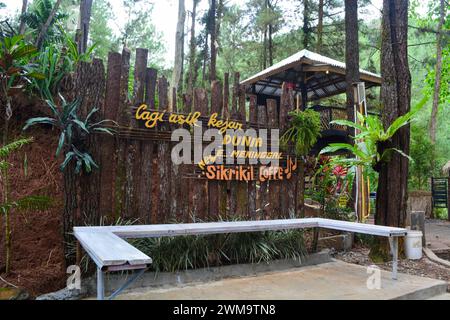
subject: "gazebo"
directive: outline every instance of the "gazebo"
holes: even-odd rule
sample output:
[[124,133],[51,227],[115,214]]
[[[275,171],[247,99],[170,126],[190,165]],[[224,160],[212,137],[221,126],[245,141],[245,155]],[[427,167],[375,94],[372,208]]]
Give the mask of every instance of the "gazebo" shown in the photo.
[[[303,50],[243,81],[241,84],[248,86],[250,92],[258,96],[258,102],[264,105],[265,99],[279,99],[281,92],[281,87],[284,82],[292,84],[295,94],[301,96],[303,107],[309,102],[315,101],[345,93],[347,88],[346,79],[346,64],[338,61],[307,50]],[[365,82],[367,88],[376,87],[381,85],[382,81],[380,76],[368,71],[360,70],[361,81]]]
[[[259,105],[265,105],[267,99],[275,99],[280,105],[280,99],[283,83],[288,83],[301,103],[301,108],[305,109],[311,101],[317,103],[311,107],[316,111],[320,112],[323,129],[322,136],[313,151],[318,151],[330,143],[349,142],[347,128],[329,124],[334,120],[347,118],[347,106],[325,106],[317,104],[321,100],[345,93],[347,89],[346,74],[346,64],[322,55],[307,50],[303,50],[241,82],[241,84],[247,86],[248,93],[256,95]],[[380,75],[364,70],[360,70],[360,80],[365,83],[366,89],[381,86],[382,80]]]

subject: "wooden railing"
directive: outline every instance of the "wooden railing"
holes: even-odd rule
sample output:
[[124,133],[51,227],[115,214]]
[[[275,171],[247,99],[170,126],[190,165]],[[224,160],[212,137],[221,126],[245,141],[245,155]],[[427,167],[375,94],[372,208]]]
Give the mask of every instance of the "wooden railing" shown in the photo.
[[332,121],[339,120],[347,120],[347,110],[344,108],[328,106],[322,106],[318,105],[311,108],[315,111],[319,112],[321,116],[321,120],[323,131],[333,130],[342,131],[347,131],[347,127],[334,124],[331,124]]
[[[330,123],[333,121],[338,120],[348,120],[347,110],[343,107],[329,106],[324,106],[318,105],[312,107],[313,110],[321,114],[321,120],[323,131],[334,130],[347,132],[347,126],[343,126]],[[369,115],[376,116],[380,116],[380,114],[373,112],[369,112]]]

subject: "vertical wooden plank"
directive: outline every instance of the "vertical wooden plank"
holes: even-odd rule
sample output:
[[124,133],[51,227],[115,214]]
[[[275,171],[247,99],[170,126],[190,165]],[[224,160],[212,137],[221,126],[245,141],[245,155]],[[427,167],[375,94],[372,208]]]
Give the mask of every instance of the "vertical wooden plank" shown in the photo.
[[[286,218],[298,218],[298,190],[299,174],[298,176],[299,169],[297,168],[292,174],[291,179],[287,180],[284,184],[287,188],[287,214]],[[296,109],[294,93],[292,88],[289,88],[287,92],[286,102],[286,106],[288,114]],[[292,161],[296,160],[294,149],[295,148],[292,143],[289,147],[289,152],[293,157]],[[286,123],[286,129],[290,127],[289,119],[287,116]]]
[[[143,182],[143,173],[145,166],[142,160],[142,148],[144,143],[135,139],[130,139],[128,146],[127,168],[132,168],[127,170],[127,181],[130,181],[128,192],[129,192],[130,197],[128,198],[130,202],[125,202],[130,206],[132,217],[134,218],[138,218],[140,223],[144,222],[148,214],[146,210],[145,204],[149,202],[150,196],[145,192],[146,186]],[[136,56],[134,72],[133,101],[133,106],[142,105],[145,101],[145,93],[147,73],[148,50],[139,48],[136,51]],[[131,125],[134,127],[143,126],[141,122],[139,125],[132,114],[132,117]]]
[[[125,209],[126,189],[126,158],[127,142],[123,139],[118,140],[117,157],[116,175],[115,186],[115,217],[118,218],[120,217],[127,218],[128,214]],[[122,126],[129,126],[130,117],[128,113],[127,114],[129,104],[128,97],[128,85],[130,66],[130,61],[131,53],[128,49],[124,48],[122,55],[120,78],[119,103],[119,113],[117,117],[117,122]]]
[[[228,182],[222,182],[219,186],[219,213],[221,218],[223,219],[227,218],[228,213],[229,209],[229,198],[228,194],[229,184]],[[230,107],[229,95],[230,97],[229,89],[230,91],[229,84],[229,74],[225,72],[224,76],[223,97],[222,109],[221,113],[222,115],[222,119],[230,119]],[[226,161],[226,159],[223,160]]]
[[170,107],[168,111],[171,112],[177,112],[177,89],[173,87],[172,89],[171,87],[171,92]]
[[[257,185],[256,181],[252,181],[248,183],[248,213],[251,218],[254,219],[257,217]],[[250,95],[249,116],[248,127],[256,125],[258,121],[257,98],[255,95]],[[257,166],[252,165],[256,168]]]
[[[153,141],[141,141],[141,152],[140,156],[141,160],[140,164],[141,168],[139,183],[140,196],[139,199],[139,215],[143,221],[141,222],[148,224],[153,221],[152,216],[152,205],[157,203],[154,199],[154,189],[156,184],[154,180],[154,165],[153,167],[155,144]],[[155,109],[155,99],[157,76],[157,70],[151,68],[147,68],[145,74],[145,92],[144,101],[150,108]]]
[[[216,221],[220,215],[219,206],[220,201],[219,198],[219,185],[225,183],[217,181],[208,181],[208,193],[209,203],[208,218],[212,221]],[[211,114],[218,114],[219,118],[222,111],[223,98],[222,95],[222,87],[219,81],[213,81],[211,85]]]
[[145,93],[146,86],[147,70],[148,54],[148,50],[139,48],[136,51],[136,58],[134,72],[134,91],[133,93],[134,99],[133,103],[135,104],[144,103],[145,101],[144,97]]
[[231,109],[231,117],[235,120],[239,120],[239,116],[238,112],[239,106],[240,83],[240,73],[236,72],[234,75],[233,84],[232,96]]
[[[230,118],[233,120],[238,120],[239,118],[238,110],[239,96],[239,82],[240,74],[235,72],[234,76],[231,103]],[[231,181],[229,184],[229,197],[228,199],[230,215],[232,217],[239,216],[239,213],[237,209],[238,195],[238,181]]]
[[[101,173],[100,200],[100,215],[113,218],[115,198],[114,195],[115,174],[117,159],[117,153],[110,154],[112,150],[116,150],[117,145],[114,137],[102,136],[100,149],[101,155],[101,164],[102,162]],[[120,53],[109,53],[108,60],[106,87],[105,102],[102,109],[102,114],[105,119],[116,120],[119,112],[121,67],[122,57]]]
[[[269,202],[267,193],[269,184],[268,182],[260,182],[259,187],[258,197],[259,201],[258,212],[259,218],[264,219],[270,216],[267,207],[268,202]],[[257,122],[259,127],[266,128],[268,127],[268,121],[267,106],[263,105],[259,105],[257,112]],[[275,108],[272,112],[276,112]],[[274,107],[276,108],[276,103]],[[269,139],[269,134],[268,137]]]
[[184,94],[183,97],[183,110],[181,112],[185,113],[189,114],[188,113],[192,112],[193,101],[192,100],[192,96],[188,94]]
[[[157,210],[159,182],[156,161],[156,150],[157,144],[153,141],[147,141],[143,144],[142,151],[142,159],[144,168],[143,170],[141,184],[146,193],[150,195],[149,201],[143,202],[144,210],[148,210],[145,219],[146,223],[158,223],[158,214]],[[147,68],[146,77],[145,104],[151,109],[155,110],[156,106],[155,102],[158,72],[153,68]],[[156,132],[158,128],[153,128],[152,130]],[[146,181],[150,181],[147,187]]]
[[[267,209],[270,218],[275,218],[280,216],[280,191],[281,185],[280,181],[269,181],[268,202]],[[277,104],[276,100],[269,99],[267,102],[267,106],[268,124],[271,129],[279,129],[279,121]]]
[[[176,221],[180,215],[180,210],[182,207],[181,182],[181,169],[180,165],[175,165],[172,160],[170,155],[171,178],[170,189],[171,200],[170,203],[170,221]],[[179,109],[178,106],[177,93],[176,88],[172,88],[171,91],[172,95],[171,100],[171,108],[170,112],[178,113]],[[176,130],[180,126],[174,125],[169,125],[171,130]],[[170,142],[170,153],[173,148],[174,144]]]
[[229,92],[229,74],[227,73],[224,74],[223,102],[223,107],[222,118],[225,119],[229,119],[230,117],[230,110],[229,105],[230,107],[229,97],[230,93]]
[[[208,198],[207,181],[202,179],[194,179],[192,182],[192,188],[193,192],[192,197],[192,214],[194,219],[200,219],[204,220],[207,216],[208,204]],[[199,112],[203,115],[208,114],[208,98],[206,90],[202,89],[194,89],[194,111]],[[198,164],[195,164],[193,170],[195,171]]]
[[[94,59],[93,63],[81,63],[78,69],[76,91],[78,94],[77,96],[82,99],[82,104],[80,108],[82,118],[86,117],[94,107],[100,108],[104,104],[105,92],[105,87],[106,83],[104,66],[102,60]],[[82,187],[80,194],[80,217],[78,225],[98,225],[100,221],[99,207],[100,203],[100,181],[101,173],[95,170],[89,173],[83,172],[80,178],[80,184]],[[101,164],[100,160],[102,156],[98,147],[99,143],[99,135],[92,135],[87,143],[92,156],[101,168]],[[100,115],[96,113],[91,120],[96,121],[100,121]]]
[[[181,209],[179,218],[177,219],[181,222],[187,223],[191,222],[192,205],[191,205],[193,194],[192,185],[196,182],[191,179],[187,178],[182,178],[181,182],[181,194],[180,205]],[[189,94],[183,94],[183,113],[189,113],[193,111],[193,97]],[[183,165],[181,168],[181,173],[182,177],[184,177],[189,174],[192,167],[191,165]],[[188,125],[186,129],[191,129]]]
[[[157,218],[159,223],[165,223],[169,219],[171,211],[170,212],[171,190],[171,155],[170,142],[164,141],[159,141],[157,144],[157,154],[158,178],[159,187],[158,190],[158,216]],[[158,85],[159,111],[165,111],[169,108],[168,103],[168,84],[166,79],[164,76],[158,79]],[[168,131],[170,128],[165,124],[160,124],[158,128],[160,132]]]
[[[237,215],[240,217],[248,217],[248,183],[243,181],[237,182]],[[238,96],[238,114],[237,118],[244,124],[244,130],[246,130],[247,119],[246,110],[246,90],[245,86],[239,85]]]
[[[279,120],[280,136],[282,136],[286,131],[288,127],[289,98],[289,90],[287,84],[283,82],[282,89],[280,107],[279,116]],[[288,184],[285,180],[281,183],[280,194],[280,211],[277,218],[287,218],[288,216],[289,199],[288,194]],[[285,155],[290,151],[288,148],[287,150],[283,150]]]
[[156,91],[157,75],[157,70],[153,68],[147,68],[146,77],[146,86],[145,99],[145,103],[152,109],[156,109],[155,102]]

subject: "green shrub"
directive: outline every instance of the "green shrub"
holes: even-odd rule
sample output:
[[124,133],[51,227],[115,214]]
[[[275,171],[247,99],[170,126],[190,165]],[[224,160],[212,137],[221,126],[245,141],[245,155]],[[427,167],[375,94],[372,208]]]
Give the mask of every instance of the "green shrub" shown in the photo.
[[438,219],[443,220],[447,220],[448,218],[448,209],[442,208],[436,208],[435,211],[435,217]]
[[300,259],[306,255],[302,231],[279,231],[275,232],[247,233],[205,236],[196,236],[165,238],[130,240],[130,243],[153,259],[152,269],[158,272],[174,272],[184,270],[213,267],[224,265],[252,263],[267,263],[274,260],[283,259]]

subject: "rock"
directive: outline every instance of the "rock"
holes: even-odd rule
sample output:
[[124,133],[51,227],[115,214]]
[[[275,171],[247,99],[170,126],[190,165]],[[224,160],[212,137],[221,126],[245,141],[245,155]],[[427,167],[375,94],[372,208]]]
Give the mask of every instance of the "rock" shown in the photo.
[[26,300],[30,299],[30,294],[25,291],[20,289],[12,288],[0,288],[0,300]]
[[73,290],[63,289],[61,290],[56,292],[43,295],[40,296],[36,298],[36,300],[43,301],[53,301],[72,300],[79,300],[87,296],[86,295],[86,294],[79,290]]

